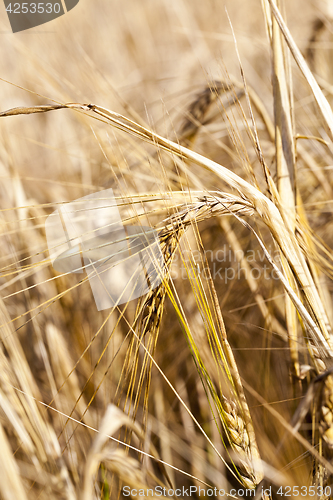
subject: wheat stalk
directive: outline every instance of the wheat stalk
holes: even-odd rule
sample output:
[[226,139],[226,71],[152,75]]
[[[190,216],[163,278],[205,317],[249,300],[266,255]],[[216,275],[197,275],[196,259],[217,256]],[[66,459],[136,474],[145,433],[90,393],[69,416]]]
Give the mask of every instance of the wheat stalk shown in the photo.
[[[189,340],[194,350],[194,355],[197,359],[197,370],[202,372],[202,377],[210,393],[227,437],[232,453],[231,460],[237,464],[237,471],[244,486],[248,488],[255,489],[264,476],[260,464],[260,456],[253,427],[252,420],[246,400],[237,366],[230,346],[227,337],[213,281],[210,277],[210,285],[214,300],[214,305],[216,309],[219,328],[222,338],[220,339],[218,333],[212,330],[209,340],[211,354],[205,355],[205,340],[196,334],[192,334],[188,331]],[[249,215],[252,211],[251,207],[244,205],[241,200],[222,194],[211,199],[207,196],[200,202],[186,205],[184,209],[179,211],[165,221],[166,225],[170,224],[174,228],[177,223],[184,229],[208,217],[234,214]],[[220,397],[214,388],[213,375],[214,369],[211,365],[210,357],[217,360],[218,370],[224,372],[228,381],[227,392]]]

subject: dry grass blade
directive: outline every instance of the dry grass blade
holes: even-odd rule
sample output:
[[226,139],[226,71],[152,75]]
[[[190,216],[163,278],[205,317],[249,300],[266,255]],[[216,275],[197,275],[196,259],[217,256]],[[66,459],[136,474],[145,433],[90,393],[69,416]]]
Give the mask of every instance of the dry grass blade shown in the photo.
[[283,53],[281,35],[275,18],[273,21],[273,37],[272,41],[273,49],[274,73],[273,78],[274,100],[275,132],[276,159],[277,167],[277,186],[281,199],[281,203],[284,210],[285,217],[290,219],[291,227],[295,227],[296,182],[295,175],[295,154],[294,133],[292,125],[293,120],[286,74],[287,71],[285,67],[286,63]]
[[94,485],[101,461],[121,480],[125,480],[127,485],[133,488],[144,489],[148,488],[144,475],[137,460],[128,457],[126,453],[122,450],[117,449],[115,445],[109,445],[110,437],[122,427],[126,426],[130,428],[142,438],[144,437],[139,427],[131,421],[131,419],[122,413],[117,407],[110,405],[106,411],[102,421],[97,435],[88,454],[85,466],[82,494],[83,500],[91,500],[94,495]]
[[66,107],[71,107],[71,105],[40,105],[42,106],[24,107],[16,107],[0,113],[0,117],[6,117],[24,114],[28,114],[43,113],[54,110],[68,108]]
[[[287,220],[292,230],[295,231],[296,221],[296,184],[295,161],[295,149],[293,124],[294,120],[290,99],[293,90],[288,88],[287,75],[291,73],[291,69],[288,65],[288,59],[284,57],[281,35],[276,19],[272,18],[272,25],[273,72],[274,111],[275,123],[275,140],[277,183],[277,187],[281,202],[281,209],[284,219]],[[299,364],[297,336],[297,328],[296,309],[294,308],[290,298],[286,293],[285,307],[289,346],[291,359],[293,364],[293,371],[297,378],[299,375]],[[291,287],[295,289],[295,285],[290,267],[287,261],[282,257],[281,262]]]
[[2,426],[0,424],[0,444],[1,448],[0,461],[0,475],[1,495],[4,500],[11,500],[14,498],[19,498],[22,500],[27,500],[25,490],[15,458],[13,456],[12,451]]
[[316,100],[323,117],[327,126],[331,140],[333,141],[333,113],[331,107],[323,93],[295,42],[290,32],[285,23],[281,14],[276,5],[274,0],[269,0],[270,5],[275,18],[278,23],[282,33],[297,64],[302,72],[310,87]]

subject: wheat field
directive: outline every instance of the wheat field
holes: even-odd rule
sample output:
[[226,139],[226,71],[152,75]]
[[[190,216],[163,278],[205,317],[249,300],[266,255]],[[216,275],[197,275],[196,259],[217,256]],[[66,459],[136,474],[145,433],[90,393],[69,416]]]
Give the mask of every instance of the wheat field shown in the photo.
[[[40,27],[11,34],[4,5],[0,5],[1,18],[0,127],[0,235],[1,239],[0,306],[0,498],[4,500],[166,498],[312,498],[333,499],[333,221],[333,6],[332,1],[235,0],[107,1],[81,1],[70,13]],[[73,213],[76,232],[66,235],[66,256],[49,235],[63,225],[62,214]],[[134,283],[119,294],[125,274],[137,274],[146,286],[143,294]],[[142,255],[153,261],[153,268],[142,264]]]

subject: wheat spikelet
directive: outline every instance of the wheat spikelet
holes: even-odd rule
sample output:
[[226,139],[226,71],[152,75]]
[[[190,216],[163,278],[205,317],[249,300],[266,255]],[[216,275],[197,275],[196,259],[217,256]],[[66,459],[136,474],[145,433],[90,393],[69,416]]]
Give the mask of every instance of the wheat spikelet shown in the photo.
[[239,468],[238,471],[241,475],[242,482],[248,489],[255,489],[261,480],[263,476],[256,471],[255,471],[252,465],[254,457],[259,461],[260,457],[256,452],[256,457],[253,456],[248,430],[244,420],[244,416],[239,410],[239,405],[232,400],[223,396],[222,398],[223,416],[226,426],[226,430],[231,448],[235,455],[236,456],[232,456]]
[[236,214],[240,216],[251,216],[255,213],[252,204],[234,195],[218,192],[216,196],[208,195],[200,197],[196,202],[188,203],[182,207],[174,214],[164,221],[166,225],[166,230],[172,231],[175,226],[186,228],[192,224],[200,222],[212,217],[226,215]]
[[206,86],[202,91],[198,93],[194,101],[189,106],[186,114],[186,118],[183,123],[179,133],[179,138],[180,142],[192,141],[195,137],[201,125],[203,124],[208,111],[211,106],[216,100],[223,90],[223,87],[219,81],[215,81],[212,86]]
[[[140,339],[144,336],[148,336],[148,340],[147,349],[151,356],[147,356],[146,352],[141,373],[146,369],[147,377],[147,381],[145,390],[144,405],[146,409],[146,420],[148,417],[148,399],[151,380],[152,359],[154,355],[155,351],[160,327],[163,314],[166,295],[165,281],[163,280],[158,287],[150,292],[145,300],[140,322],[137,329],[140,333]],[[171,264],[179,243],[182,230],[179,228],[168,235],[160,235],[160,242],[164,244],[164,249],[162,244],[163,265],[165,269],[161,270],[166,273],[165,280],[168,280],[168,275]],[[136,394],[140,394],[141,386]]]
[[235,92],[226,84],[220,80],[217,80],[206,86],[197,94],[195,98],[190,104],[186,112],[186,117],[179,131],[178,138],[179,142],[185,145],[194,141],[195,138],[200,129],[200,127],[210,120],[207,116],[213,104],[220,100],[220,104],[224,110],[233,105],[244,93],[244,89],[239,89]]
[[[145,382],[144,407],[146,409],[143,425],[145,425],[147,416],[149,391],[151,380],[152,359],[154,355],[164,308],[164,303],[166,295],[165,284],[168,279],[168,274],[173,258],[178,246],[182,229],[179,227],[172,230],[162,230],[159,235],[163,261],[162,268],[158,271],[165,277],[155,289],[149,291],[144,299],[139,300],[136,315],[136,319],[132,327],[139,333],[132,337],[130,345],[126,355],[123,372],[129,381],[125,403],[129,401],[129,412],[132,408],[132,417],[135,419],[139,405],[140,396]],[[148,339],[142,364],[140,371],[139,376],[137,374],[139,362],[139,350],[145,336]]]

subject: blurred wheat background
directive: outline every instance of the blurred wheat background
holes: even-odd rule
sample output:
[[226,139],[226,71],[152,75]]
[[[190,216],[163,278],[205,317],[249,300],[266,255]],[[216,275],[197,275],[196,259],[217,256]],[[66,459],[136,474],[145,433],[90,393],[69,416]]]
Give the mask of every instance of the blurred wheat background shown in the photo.
[[[333,470],[332,285],[333,122],[329,105],[333,103],[333,4],[328,0],[278,2],[278,7],[301,54],[289,50],[267,0],[205,0],[81,1],[69,14],[37,28],[12,35],[4,6],[0,4],[0,112],[0,219],[1,237],[0,312],[0,499],[125,499],[123,486],[137,489],[194,487],[223,489],[237,499],[246,488],[255,490],[258,498],[279,498],[279,487],[315,487],[315,498],[333,498]],[[62,203],[110,188],[121,202],[121,216],[130,224],[147,224],[158,230],[166,274],[161,284],[145,296],[110,310],[98,311],[88,282],[73,274],[58,274],[51,265],[45,233],[45,219]],[[78,103],[71,108],[35,114],[38,106]],[[310,70],[304,75],[297,65],[303,56]],[[19,107],[19,117],[5,111]],[[320,85],[316,89],[310,71]]]

